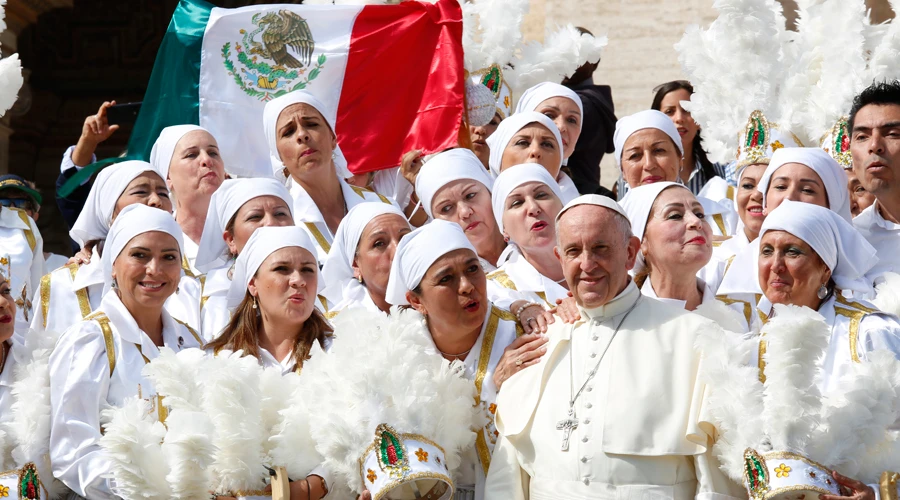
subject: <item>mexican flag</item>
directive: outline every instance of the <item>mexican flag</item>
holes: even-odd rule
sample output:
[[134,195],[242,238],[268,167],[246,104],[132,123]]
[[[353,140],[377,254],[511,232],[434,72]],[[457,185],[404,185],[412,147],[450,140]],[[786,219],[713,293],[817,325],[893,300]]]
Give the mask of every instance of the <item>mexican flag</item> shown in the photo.
[[[461,8],[456,0],[440,0],[435,3],[411,1],[393,5],[257,5],[234,9],[217,8],[202,0],[180,0],[158,53],[142,107],[129,142],[127,159],[146,159],[162,127],[179,124],[198,124],[210,130],[217,139],[228,172],[241,176],[271,176],[269,154],[264,135],[262,116],[265,102],[292,91],[305,89],[336,110],[336,135],[352,172],[361,173],[397,166],[403,153],[415,148],[432,153],[456,145],[464,109],[464,81]],[[70,180],[73,188],[103,165],[96,165]]]

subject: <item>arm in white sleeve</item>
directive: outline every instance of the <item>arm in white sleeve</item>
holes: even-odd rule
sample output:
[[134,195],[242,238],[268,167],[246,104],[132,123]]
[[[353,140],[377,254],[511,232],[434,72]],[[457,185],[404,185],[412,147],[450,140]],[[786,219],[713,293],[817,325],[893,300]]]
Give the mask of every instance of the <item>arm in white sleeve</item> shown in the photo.
[[115,499],[104,476],[111,472],[111,464],[98,444],[101,437],[100,424],[100,410],[108,404],[106,398],[109,390],[110,378],[109,364],[103,334],[98,324],[86,321],[74,325],[63,333],[49,360],[49,370],[51,390],[51,406],[50,453],[53,475],[81,497],[93,499]]
[[[72,159],[72,155],[76,147],[75,145],[68,147],[65,152],[62,159],[60,167],[60,173],[62,173],[74,167],[76,170],[80,170],[85,167],[76,165]],[[97,161],[96,155],[92,153],[91,164]]]
[[[320,464],[309,473],[308,476],[312,476],[314,475],[320,477],[324,481],[326,490],[330,493],[333,488],[332,485],[333,485],[331,475],[327,469],[322,465]],[[322,498],[326,498],[330,495],[326,495],[326,496]]]
[[514,446],[502,435],[496,445],[491,459],[491,463],[486,480],[484,495],[484,499],[526,500],[528,496],[529,475],[520,467],[517,453]]

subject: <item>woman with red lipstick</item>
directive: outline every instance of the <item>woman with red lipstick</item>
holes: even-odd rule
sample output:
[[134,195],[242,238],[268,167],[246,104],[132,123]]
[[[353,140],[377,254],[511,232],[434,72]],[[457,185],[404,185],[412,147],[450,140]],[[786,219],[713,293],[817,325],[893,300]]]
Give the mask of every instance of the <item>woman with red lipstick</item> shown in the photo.
[[268,226],[294,226],[292,211],[293,201],[287,189],[279,182],[271,178],[227,179],[211,198],[209,210],[200,243],[200,252],[195,265],[206,276],[200,301],[201,335],[206,342],[211,341],[219,335],[230,319],[230,313],[226,304],[226,295],[231,284],[235,260],[256,228]]
[[[436,354],[451,362],[460,361],[465,367],[464,376],[474,383],[478,402],[488,423],[477,431],[476,445],[463,453],[457,488],[480,500],[484,498],[483,489],[496,434],[493,419],[497,389],[493,381],[493,373],[504,360],[520,369],[534,363],[543,353],[540,347],[516,359],[516,353],[506,353],[506,348],[516,340],[518,327],[515,316],[495,306],[487,299],[487,281],[474,248],[458,225],[440,220],[436,220],[403,237],[398,245],[391,268],[386,297],[391,304],[411,307],[423,316],[422,328],[434,343]],[[404,321],[401,317],[391,321]]]
[[335,236],[335,243],[322,269],[324,288],[322,295],[328,302],[327,317],[331,317],[346,309],[361,307],[374,312],[390,313],[390,306],[384,298],[392,260],[400,239],[412,229],[404,214],[394,206],[381,203],[362,203],[351,209],[341,223]]
[[164,422],[166,411],[154,393],[153,384],[141,374],[145,364],[158,356],[162,347],[177,351],[201,346],[198,334],[170,316],[163,305],[177,291],[182,273],[182,230],[169,213],[135,203],[125,208],[112,224],[101,259],[105,291],[100,305],[87,319],[72,326],[63,333],[49,358],[49,368],[51,399],[50,432],[50,457],[54,476],[82,498],[114,499],[108,479],[110,465],[99,445],[101,434],[101,411],[110,406],[121,406],[128,398],[139,397],[147,400],[149,408]]
[[693,312],[702,303],[715,300],[715,290],[697,275],[710,260],[712,255],[712,231],[705,217],[703,206],[686,186],[671,182],[661,182],[631,189],[621,204],[631,222],[633,234],[641,239],[641,248],[634,267],[635,282],[640,288],[643,295],[673,303]]
[[294,91],[267,103],[264,110],[264,129],[276,179],[284,180],[294,200],[294,222],[309,234],[316,247],[316,256],[321,266],[333,244],[334,234],[346,213],[357,204],[364,202],[392,203],[389,199],[373,191],[348,184],[345,180],[351,176],[334,132],[335,110],[329,109],[313,95],[304,91]]
[[151,151],[150,162],[166,182],[171,193],[175,208],[175,217],[184,232],[185,240],[184,266],[189,275],[194,276],[200,274],[194,265],[211,197],[225,179],[224,161],[220,155],[216,139],[204,128],[194,125],[179,125],[163,128]]

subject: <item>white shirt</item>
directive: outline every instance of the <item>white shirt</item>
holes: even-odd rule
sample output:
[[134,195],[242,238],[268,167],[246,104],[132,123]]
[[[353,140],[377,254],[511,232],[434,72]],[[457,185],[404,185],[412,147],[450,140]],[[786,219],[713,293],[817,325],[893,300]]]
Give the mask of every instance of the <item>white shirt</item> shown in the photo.
[[[712,322],[673,306],[640,295],[632,281],[614,300],[596,309],[582,309],[582,319],[573,326],[557,322],[550,327],[547,352],[536,366],[526,368],[506,381],[498,398],[497,426],[502,437],[495,450],[487,483],[486,498],[525,500],[667,498],[674,499],[743,497],[742,488],[724,478],[712,454],[711,424],[699,420],[704,385],[696,379],[700,357],[693,345],[699,329],[717,328]],[[575,401],[575,415],[579,423],[570,436],[568,451],[561,451],[563,432],[556,427],[566,417],[570,398],[584,385],[584,389]],[[614,330],[622,322],[618,335]]]
[[199,249],[199,245],[196,243],[189,237],[185,233],[183,240],[184,258],[187,262],[189,267],[184,270],[189,271],[192,277],[197,277],[203,274],[195,267],[195,263]]
[[880,261],[867,275],[874,281],[881,277],[886,272],[900,273],[900,234],[900,224],[896,224],[885,219],[878,210],[878,201],[864,210],[852,221],[854,226],[876,250]]
[[15,208],[1,207],[0,212],[0,270],[10,280],[10,292],[17,305],[16,309],[14,343],[21,343],[21,338],[28,330],[33,314],[33,298],[42,277],[45,273],[42,236],[35,223],[24,211]]
[[[321,268],[325,258],[330,250],[334,237],[324,220],[323,216],[313,200],[299,183],[289,181],[291,194],[294,200],[294,219],[297,226],[303,228],[309,235],[317,250],[317,258]],[[360,203],[367,202],[374,202],[393,203],[389,199],[373,191],[351,185],[342,179],[338,179],[341,187],[347,211]]]
[[556,307],[556,299],[566,299],[568,291],[561,285],[541,274],[527,260],[516,247],[511,245],[511,250],[508,258],[500,268],[487,274],[488,281],[488,298],[499,307],[508,310],[511,304],[517,300],[526,300],[541,303],[545,303],[550,307]]
[[[101,436],[100,423],[100,411],[109,406],[121,406],[128,397],[138,396],[152,401],[153,411],[158,411],[158,403],[152,383],[141,374],[147,359],[152,360],[159,356],[159,348],[139,327],[113,290],[104,296],[98,309],[108,317],[114,351],[115,366],[111,373],[106,339],[99,322],[93,320],[77,323],[63,333],[50,357],[49,366],[51,392],[50,451],[53,474],[81,497],[93,499],[113,499],[106,475],[110,473],[110,465],[98,443]],[[162,315],[164,345],[177,352],[183,349],[200,347],[200,340],[163,310]]]

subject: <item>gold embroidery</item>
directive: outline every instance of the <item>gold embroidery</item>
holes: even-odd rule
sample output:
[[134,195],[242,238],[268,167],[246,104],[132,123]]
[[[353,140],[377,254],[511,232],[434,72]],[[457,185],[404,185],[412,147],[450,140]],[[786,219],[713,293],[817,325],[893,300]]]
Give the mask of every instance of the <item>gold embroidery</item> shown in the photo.
[[514,283],[505,271],[498,269],[486,275],[487,279],[495,281],[502,286],[509,289],[513,290],[517,290],[517,289]]
[[850,319],[849,332],[849,343],[850,353],[852,361],[858,363],[861,361],[858,354],[858,339],[860,323],[867,313],[863,311],[847,309],[835,306],[834,309],[836,315],[840,315]]
[[313,222],[304,222],[305,225],[321,248],[326,252],[324,253],[329,253],[331,246],[328,242],[324,235],[319,230]]
[[727,273],[736,256],[737,255],[733,255],[726,260],[726,265],[725,269],[723,273],[723,277]]
[[766,363],[765,362],[765,355],[767,351],[767,342],[762,338],[764,334],[760,334],[759,344],[758,349],[758,377],[761,383],[765,383],[766,379],[765,372]]
[[197,277],[193,272],[189,263],[187,256],[183,256],[182,263],[182,268],[184,272],[185,276],[187,276],[191,278],[197,278]]
[[21,296],[15,300],[15,304],[20,308],[21,308],[25,321],[29,321],[29,312],[32,307],[32,303],[28,296],[27,285],[23,285]]
[[200,300],[200,310],[202,311],[205,305],[205,304],[209,298],[209,296],[202,296]]
[[390,200],[378,192],[371,189],[358,187],[359,186],[349,185],[354,192],[359,196],[365,200],[365,194],[369,193],[377,195],[382,202],[386,204],[391,204]]
[[837,291],[835,293],[836,302],[847,306],[861,310],[864,312],[869,314],[881,312],[877,309],[868,307],[863,304],[862,303],[850,300],[842,296],[842,294]]
[[[491,312],[489,316],[479,356],[479,360],[475,377],[476,397],[476,406],[480,406],[482,402],[481,398],[483,383],[488,367],[499,323],[502,313],[498,308],[492,305]],[[484,434],[485,431],[483,427],[477,431],[476,440],[476,448],[485,476],[489,469],[491,457]]]
[[15,210],[19,217],[29,228],[23,230],[30,249],[34,252],[36,245],[36,239],[31,228],[32,226],[29,222],[29,217],[23,210],[12,208],[12,210]]
[[377,478],[377,474],[371,469],[367,469],[367,479],[372,483],[374,483]]
[[195,330],[185,322],[173,317],[172,319],[177,323],[185,327],[198,343],[201,346],[205,345],[201,338]]
[[101,312],[99,311],[88,316],[85,320],[92,320],[97,322],[101,328],[101,329],[106,347],[108,362],[110,367],[109,372],[110,377],[112,377],[116,363],[113,334],[110,326],[109,319]]
[[734,201],[735,197],[735,189],[733,186],[729,185],[727,188],[726,193],[726,198],[730,199],[730,200]]
[[881,476],[879,483],[882,500],[897,500],[898,498],[897,484],[900,479],[900,474],[889,471],[884,471]]
[[[163,396],[157,394],[154,399],[156,399],[155,404],[157,410],[158,420],[161,423],[165,424],[168,415],[168,411],[167,407],[163,403]],[[134,344],[146,364],[150,364],[150,360],[143,354],[142,349],[140,344]],[[188,327],[189,331],[191,329]]]
[[712,214],[712,218],[721,232],[722,236],[727,236],[728,234],[722,214]]
[[42,323],[45,330],[47,326],[50,298],[51,284],[51,273],[48,273],[41,278],[40,286],[41,308],[43,316]]
[[428,452],[424,450],[424,449],[420,447],[415,453],[415,454],[420,462],[427,462],[428,460]]
[[717,295],[716,298],[719,301],[727,305],[738,304],[742,304],[743,312],[748,328],[752,327],[751,323],[752,311],[752,305],[747,301],[736,299],[732,299],[725,295]]
[[792,468],[787,465],[783,463],[775,468],[776,477],[781,477],[788,478]]

